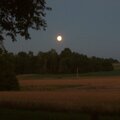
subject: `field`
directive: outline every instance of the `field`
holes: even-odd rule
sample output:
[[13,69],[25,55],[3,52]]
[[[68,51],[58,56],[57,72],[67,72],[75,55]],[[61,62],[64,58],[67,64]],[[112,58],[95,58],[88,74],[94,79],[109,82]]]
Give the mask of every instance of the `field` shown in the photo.
[[8,114],[11,120],[12,119],[21,119],[20,115],[21,116],[25,116],[21,118],[23,119],[36,120],[38,119],[47,120],[77,120],[81,119],[86,120],[97,120],[99,116],[99,120],[119,120],[120,118],[119,113],[120,115],[120,77],[119,75],[115,76],[88,76],[76,77],[70,76],[60,77],[62,76],[52,77],[54,76],[41,77],[38,75],[25,75],[23,76],[18,76],[19,82],[21,87],[21,91],[19,92],[11,92],[3,91],[5,92],[0,92],[0,108],[1,106],[0,113],[4,116],[3,120],[7,120]]

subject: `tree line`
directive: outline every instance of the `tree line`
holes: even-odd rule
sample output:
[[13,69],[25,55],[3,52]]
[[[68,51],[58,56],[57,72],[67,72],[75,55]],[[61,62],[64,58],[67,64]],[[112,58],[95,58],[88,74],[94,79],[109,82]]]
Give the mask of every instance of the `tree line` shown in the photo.
[[17,54],[9,53],[9,55],[11,58],[13,62],[15,69],[15,73],[18,74],[55,74],[61,74],[59,73],[69,74],[78,72],[81,73],[92,72],[105,71],[109,71],[113,70],[113,68],[112,64],[119,61],[109,58],[110,59],[103,58],[99,58],[94,56],[92,57],[88,57],[87,55],[81,54],[74,52],[72,52],[69,48],[65,48],[59,55],[56,51],[57,50],[51,49],[50,51],[46,52],[40,52],[36,55],[34,55],[31,51],[27,53],[25,52],[20,52]]

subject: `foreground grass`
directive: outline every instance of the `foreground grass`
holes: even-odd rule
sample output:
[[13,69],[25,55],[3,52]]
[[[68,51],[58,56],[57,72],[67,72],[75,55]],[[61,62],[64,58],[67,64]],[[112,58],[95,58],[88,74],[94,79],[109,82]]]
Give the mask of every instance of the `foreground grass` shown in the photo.
[[23,110],[7,109],[0,109],[0,119],[3,120],[81,120],[79,119],[84,120],[88,120],[90,119],[90,115],[81,113],[71,113],[59,112],[55,112],[41,111],[37,111]]
[[58,112],[42,111],[35,111],[16,109],[0,109],[0,119],[3,120],[120,120],[120,116],[118,115],[100,115],[96,116],[95,114],[81,113],[76,113],[72,112],[74,113],[68,112]]
[[120,113],[120,92],[118,91],[112,91],[114,92],[108,91],[92,91],[94,90],[88,91],[82,91],[76,90],[74,91],[71,90],[67,91],[53,91],[33,92],[0,92],[0,107],[5,108],[24,109],[32,110],[51,111],[57,111],[61,112],[65,111],[70,112],[90,112],[94,113],[94,111],[101,113],[111,113],[113,112],[117,114]]

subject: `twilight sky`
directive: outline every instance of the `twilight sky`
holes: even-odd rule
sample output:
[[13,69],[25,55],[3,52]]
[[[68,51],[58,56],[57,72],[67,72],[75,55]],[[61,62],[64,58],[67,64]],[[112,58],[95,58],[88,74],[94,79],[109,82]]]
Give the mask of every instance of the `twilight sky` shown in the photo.
[[[46,18],[48,26],[46,31],[36,31],[30,30],[32,40],[27,40],[27,41],[21,38],[18,38],[18,41],[13,43],[9,40],[5,41],[5,45],[8,51],[12,52],[27,51],[34,51],[32,52],[37,53],[40,51],[48,51],[53,48],[54,49],[59,52],[65,48],[67,47],[71,49],[73,51],[88,55],[88,56],[107,57],[111,57],[120,60],[120,0],[47,0],[47,2],[48,6],[52,7],[53,11],[47,12]],[[60,44],[56,42],[56,37],[59,33],[63,36],[63,40]]]

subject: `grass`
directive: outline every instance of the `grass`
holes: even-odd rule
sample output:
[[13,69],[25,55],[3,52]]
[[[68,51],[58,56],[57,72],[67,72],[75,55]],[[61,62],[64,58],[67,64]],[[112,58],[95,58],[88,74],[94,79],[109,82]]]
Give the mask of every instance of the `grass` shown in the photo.
[[[38,119],[43,120],[98,120],[94,118],[92,118],[96,112],[99,114],[99,120],[120,120],[120,115],[119,117],[120,109],[120,71],[111,71],[109,72],[89,73],[85,74],[81,74],[82,77],[76,78],[75,75],[33,75],[35,74],[18,76],[21,86],[27,91],[13,92],[0,92],[0,119],[3,120],[38,120]],[[34,91],[32,90],[37,89]]]
[[26,80],[27,79],[32,80],[35,79],[33,80],[40,79],[48,79],[46,78],[53,79],[57,79],[68,78],[72,78],[76,77],[76,74],[26,74],[24,75],[19,75],[18,76],[17,75],[18,79]]
[[77,77],[77,74],[32,74],[20,75],[16,76],[19,78],[17,79],[27,80],[25,79],[31,80],[35,79],[34,80],[46,79],[50,78],[48,79],[59,79],[70,78],[85,77],[91,77],[96,76],[94,77],[107,76],[120,76],[120,70],[115,70],[111,71],[107,71],[95,72],[84,73],[80,73]]
[[120,76],[120,70],[114,70],[112,71],[106,71],[96,72],[92,72],[88,73],[80,74],[80,76],[89,76],[87,77],[94,76],[99,76],[97,77],[102,76]]
[[56,112],[40,111],[36,111],[24,110],[8,109],[0,109],[0,119],[3,120],[88,120],[90,119],[90,115],[89,114],[79,113],[70,113],[60,112]]
[[93,111],[92,112],[96,111],[100,113],[107,113],[105,112],[112,113],[110,112],[119,113],[120,111],[120,94],[119,90],[117,91],[113,91],[97,90],[82,90],[84,91],[78,90],[73,90],[75,91],[70,90],[66,91],[65,90],[63,91],[46,91],[38,92],[40,91],[34,92],[35,91],[29,92],[0,92],[0,107],[3,107],[19,109],[35,110],[48,111],[58,111],[62,112],[64,111],[73,112],[80,111],[89,112]]
[[120,88],[119,83],[120,85],[120,76],[96,76],[98,77],[93,76],[89,77],[90,76],[86,77],[88,76],[84,77],[74,78],[69,78],[55,79],[55,78],[53,79],[49,78],[51,79],[46,78],[48,79],[40,79],[42,78],[35,80],[30,79],[32,80],[26,79],[28,80],[23,80],[19,79],[20,86],[22,91],[58,91],[62,90],[63,91],[68,90],[66,91],[71,90],[71,91],[78,90],[83,90],[87,91],[92,90],[112,90],[110,91],[115,90],[119,90]]
[[20,110],[16,109],[0,109],[0,119],[3,120],[120,120],[120,116],[118,115],[104,115],[100,114],[97,116],[94,114],[75,112],[57,112],[53,111],[55,112],[45,111],[38,111],[24,110],[18,109]]
[[30,86],[21,86],[21,91],[54,91],[58,90],[71,89],[75,89],[80,88],[81,90],[82,86],[83,85],[50,85],[42,86],[32,85]]

